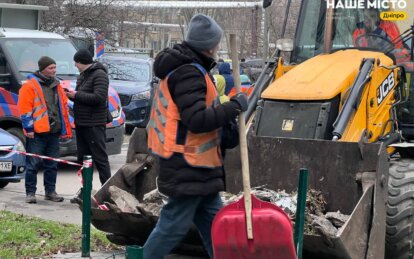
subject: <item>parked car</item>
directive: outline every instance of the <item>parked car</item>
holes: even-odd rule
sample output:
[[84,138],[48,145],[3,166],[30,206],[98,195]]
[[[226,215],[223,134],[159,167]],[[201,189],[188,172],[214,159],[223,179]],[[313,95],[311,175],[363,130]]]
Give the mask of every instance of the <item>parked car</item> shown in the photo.
[[5,150],[13,150],[25,152],[25,148],[22,142],[16,137],[12,135],[6,131],[0,128],[0,188],[3,188],[8,185],[9,182],[20,182],[20,180],[24,178],[26,169],[25,164],[25,156],[20,154],[7,151]]
[[243,62],[240,63],[240,67],[243,69],[244,73],[248,75],[252,82],[252,83],[256,82],[261,73],[263,69],[263,59],[248,59]]
[[118,92],[121,102],[122,108],[125,114],[126,119],[125,123],[128,128],[139,127],[146,127],[149,117],[151,107],[152,85],[154,82],[152,72],[152,59],[141,59],[133,57],[110,55],[105,56],[98,60],[107,66],[111,86]]
[[[56,60],[57,70],[57,76],[60,80],[63,87],[74,88],[76,84],[76,80],[79,73],[74,64],[73,57],[76,52],[75,48],[71,41],[58,34],[34,30],[5,28],[2,28],[0,32],[0,128],[4,129],[16,136],[23,142],[25,141],[22,129],[20,115],[17,107],[18,93],[21,86],[27,80],[27,76],[38,69],[38,61],[41,56],[46,55],[51,57]],[[113,117],[113,122],[106,124],[106,146],[108,154],[120,154],[124,133],[124,117],[118,95],[114,89],[109,86],[108,97],[108,107]],[[60,156],[74,155],[78,152],[76,147],[75,133],[73,138],[60,141]],[[72,104],[69,102],[70,114],[70,120],[72,124],[72,129],[75,130],[75,126],[73,122],[73,117]]]
[[[251,82],[250,78],[246,74],[242,74],[241,76],[240,74],[241,87],[241,91],[245,93],[249,96],[250,96],[254,86]],[[231,98],[232,97],[237,93],[236,87],[233,87],[227,96]]]

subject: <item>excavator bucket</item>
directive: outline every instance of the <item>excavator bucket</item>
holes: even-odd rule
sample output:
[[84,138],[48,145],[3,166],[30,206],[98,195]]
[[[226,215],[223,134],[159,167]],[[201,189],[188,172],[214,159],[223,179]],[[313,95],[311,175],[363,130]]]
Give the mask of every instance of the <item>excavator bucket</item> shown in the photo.
[[[112,209],[110,203],[111,199],[109,190],[111,186],[115,186],[133,195],[139,202],[143,201],[144,194],[148,193],[156,188],[156,180],[158,168],[157,159],[150,155],[147,148],[147,141],[145,129],[136,128],[131,136],[128,149],[126,162],[97,192],[93,198],[91,212],[91,222],[93,226],[102,231],[108,233],[107,238],[113,243],[119,245],[138,245],[142,246],[157,223],[158,217],[151,214],[135,213],[125,212],[118,209]],[[202,245],[202,241],[195,227],[193,227],[182,242],[174,249],[174,252],[191,255],[207,255]],[[80,206],[82,201],[78,201]],[[105,205],[109,208],[105,210]]]
[[[321,192],[326,202],[326,212],[340,212],[349,216],[348,220],[332,235],[324,233],[305,233],[303,248],[303,258],[384,258],[385,226],[388,171],[388,156],[381,144],[363,144],[359,143],[265,137],[259,137],[248,133],[248,140],[251,186],[264,186],[269,189],[293,192],[297,190],[298,175],[299,169],[305,167],[309,169],[309,189],[313,189]],[[157,216],[130,213],[113,210],[103,210],[95,204],[105,204],[109,199],[109,186],[116,186],[134,195],[141,202],[143,195],[156,188],[155,180],[157,175],[157,160],[148,154],[146,147],[146,134],[144,129],[136,129],[131,137],[126,164],[94,195],[96,202],[92,209],[91,222],[96,228],[108,233],[111,242],[121,245],[143,245],[156,223]],[[242,189],[242,180],[239,149],[235,148],[226,153],[225,163],[227,191],[237,195]],[[192,229],[175,251],[186,254],[197,255],[205,254],[197,229]]]
[[[350,216],[343,226],[333,235],[321,233],[305,233],[303,258],[384,258],[385,227],[386,207],[385,209],[388,172],[387,154],[380,144],[364,144],[315,140],[294,139],[265,137],[259,137],[249,134],[248,140],[251,186],[264,186],[269,189],[290,192],[297,190],[298,175],[299,169],[305,167],[309,169],[309,188],[320,191],[325,199],[327,212],[340,212]],[[226,182],[227,192],[236,193],[242,190],[242,175],[240,171],[239,151],[235,149],[226,153]]]

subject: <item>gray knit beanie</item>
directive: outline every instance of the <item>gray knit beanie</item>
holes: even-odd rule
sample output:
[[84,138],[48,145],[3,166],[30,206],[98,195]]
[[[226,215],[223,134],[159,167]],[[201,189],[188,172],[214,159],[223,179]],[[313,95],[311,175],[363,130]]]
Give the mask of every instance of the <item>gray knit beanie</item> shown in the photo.
[[201,50],[210,50],[217,46],[219,43],[223,34],[223,31],[219,25],[210,17],[203,14],[195,14],[192,18],[189,24],[185,41],[192,47]]

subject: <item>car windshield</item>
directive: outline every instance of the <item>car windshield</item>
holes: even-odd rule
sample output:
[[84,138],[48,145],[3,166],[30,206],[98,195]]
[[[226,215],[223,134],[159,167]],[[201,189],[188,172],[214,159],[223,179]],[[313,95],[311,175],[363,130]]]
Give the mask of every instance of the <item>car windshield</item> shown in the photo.
[[[334,11],[332,37],[332,50],[347,48],[361,48],[372,49],[386,53],[405,52],[404,48],[407,49],[406,44],[401,43],[400,38],[401,33],[396,23],[391,21],[382,21],[380,18],[380,13],[387,10],[372,9],[344,8],[336,8]],[[327,6],[326,1],[303,0],[302,13],[298,25],[295,42],[295,47],[292,59],[293,62],[298,63],[302,62],[323,52],[326,15]],[[357,0],[350,0],[350,2],[355,1]]]
[[78,69],[74,66],[73,57],[76,52],[75,48],[69,40],[63,39],[6,39],[3,45],[5,52],[9,53],[21,75],[25,77],[29,74],[38,70],[38,61],[41,56],[48,56],[52,58],[56,61],[58,75],[75,76],[79,74]]
[[149,63],[140,62],[136,62],[132,60],[105,60],[105,59],[101,61],[108,67],[108,73],[109,79],[115,80],[119,80],[139,82],[146,82],[150,81],[150,73],[151,69]]

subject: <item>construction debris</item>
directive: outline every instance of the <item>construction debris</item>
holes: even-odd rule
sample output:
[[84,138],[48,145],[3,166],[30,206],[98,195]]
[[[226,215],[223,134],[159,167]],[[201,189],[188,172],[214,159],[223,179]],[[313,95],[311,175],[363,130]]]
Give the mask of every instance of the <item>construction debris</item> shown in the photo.
[[[305,234],[312,235],[322,235],[329,238],[335,236],[339,228],[343,226],[349,217],[339,212],[326,212],[325,206],[326,202],[321,191],[310,189],[307,193],[305,216]],[[115,203],[104,202],[110,210],[141,214],[144,216],[159,216],[161,210],[165,203],[167,198],[161,194],[155,189],[150,192],[145,194],[141,203],[131,194],[112,185],[109,189],[111,196],[111,200]],[[297,196],[297,192],[288,193],[283,190],[276,191],[268,189],[262,186],[252,188],[252,193],[259,199],[275,204],[284,210],[294,222],[296,217]],[[243,192],[236,195],[225,192],[220,193],[224,206],[233,203],[243,197]]]
[[331,238],[335,237],[336,234],[338,229],[327,219],[325,217],[321,216],[310,215],[310,216],[312,219],[312,221],[310,225],[316,229],[318,231],[317,232],[326,237]]
[[331,221],[334,226],[338,228],[342,227],[349,218],[349,215],[346,215],[342,214],[338,211],[339,212],[330,212],[326,213],[325,218],[326,218],[330,221]]
[[160,212],[162,208],[166,202],[167,197],[164,196],[159,193],[157,189],[155,189],[150,192],[145,194],[143,198],[143,209],[149,213],[150,213],[155,216],[159,216]]
[[109,191],[111,198],[111,199],[122,212],[135,213],[139,213],[139,212],[136,207],[140,205],[139,201],[135,198],[135,196],[115,186],[111,186],[109,187]]
[[[319,234],[328,237],[334,237],[337,231],[347,220],[350,217],[339,212],[328,212],[327,214],[325,208],[326,202],[321,191],[310,189],[307,193],[305,216],[305,233],[309,235],[314,235]],[[271,202],[284,210],[294,222],[296,216],[297,196],[297,192],[287,193],[283,190],[276,191],[268,189],[262,186],[252,188],[252,193],[258,198],[264,201]],[[243,192],[236,195],[224,192],[221,195],[224,205],[227,205],[243,197]]]
[[123,212],[141,214],[145,216],[153,215],[155,216],[159,216],[160,211],[165,203],[162,196],[160,194],[156,189],[144,195],[143,202],[144,203],[140,203],[136,198],[136,197],[126,191],[119,188],[115,186],[109,186],[110,199],[115,203],[103,202],[111,210],[118,212]]

